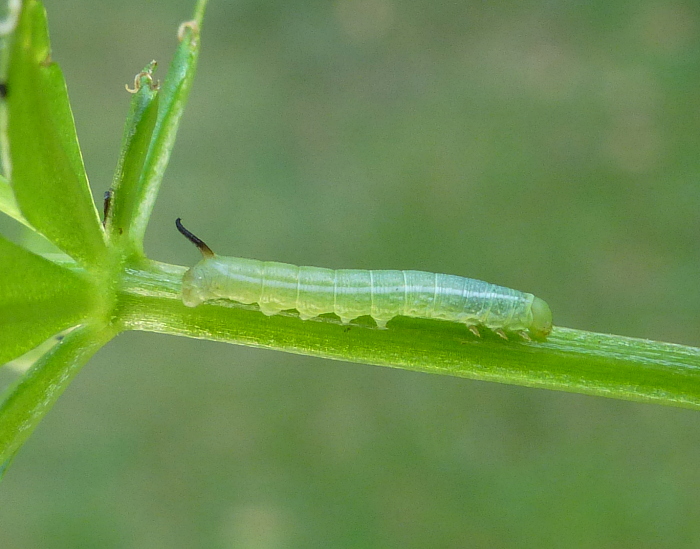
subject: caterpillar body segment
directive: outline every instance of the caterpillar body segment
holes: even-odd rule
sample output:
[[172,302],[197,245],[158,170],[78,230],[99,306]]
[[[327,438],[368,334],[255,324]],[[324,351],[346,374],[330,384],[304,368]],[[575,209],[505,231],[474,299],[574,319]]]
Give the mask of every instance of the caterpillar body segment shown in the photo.
[[442,320],[463,323],[478,335],[478,327],[485,327],[503,337],[508,333],[520,333],[527,339],[527,331],[534,339],[544,339],[551,332],[552,318],[550,309],[544,301],[532,295],[481,281],[452,275],[406,270],[338,270],[205,254],[203,259],[185,273],[182,288],[182,297],[184,305],[193,307],[210,300],[227,299],[246,304],[257,303],[264,314],[273,315],[285,310],[296,309],[303,320],[334,312],[344,324],[360,316],[370,315],[381,329],[394,317],[399,316]]

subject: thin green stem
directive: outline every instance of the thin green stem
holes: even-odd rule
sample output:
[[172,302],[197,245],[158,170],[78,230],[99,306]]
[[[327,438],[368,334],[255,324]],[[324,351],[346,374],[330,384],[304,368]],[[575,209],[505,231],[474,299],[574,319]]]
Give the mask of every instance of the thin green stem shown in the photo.
[[464,326],[454,323],[403,318],[394,319],[387,330],[376,329],[371,319],[359,319],[346,327],[333,317],[302,321],[293,311],[266,318],[256,307],[224,302],[203,305],[193,308],[184,307],[179,296],[183,267],[149,262],[127,271],[124,285],[119,292],[118,305],[124,328],[151,331],[267,348],[320,357],[528,386],[700,409],[700,349],[671,344],[556,327],[546,342],[503,341],[494,336],[478,339],[470,335]]
[[158,92],[158,106],[157,117],[151,135],[147,154],[140,171],[140,178],[134,189],[136,196],[129,199],[136,205],[135,211],[130,216],[130,227],[128,231],[140,254],[146,228],[175,142],[178,126],[185,107],[195,74],[200,47],[199,28],[207,1],[200,0],[195,10],[196,25],[186,23],[179,29],[179,43],[165,79]]
[[200,28],[202,24],[204,15],[208,1],[209,0],[198,0],[198,1],[195,7],[193,19],[196,21]]

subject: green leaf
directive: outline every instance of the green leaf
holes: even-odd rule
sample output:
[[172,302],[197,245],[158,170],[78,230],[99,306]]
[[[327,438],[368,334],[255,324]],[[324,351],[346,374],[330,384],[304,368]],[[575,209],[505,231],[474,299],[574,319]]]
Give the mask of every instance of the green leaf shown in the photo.
[[129,232],[132,240],[141,247],[146,229],[175,140],[181,116],[184,109],[195,73],[199,52],[199,32],[206,2],[200,1],[195,10],[195,19],[182,25],[178,33],[180,41],[164,82],[159,93],[158,115],[135,199],[138,207]]
[[[21,0],[8,0],[6,17],[0,23],[0,82],[7,83],[7,70],[9,63],[9,57],[11,40],[20,14],[22,5]],[[7,107],[4,97],[0,97],[0,166],[2,170],[2,174],[9,179],[11,172],[11,167],[9,151],[9,142],[7,132]]]
[[[111,191],[111,203],[106,219],[106,227],[111,239],[131,238],[130,228],[138,205],[140,180],[158,113],[158,91],[153,82],[152,74],[157,64],[153,60],[135,79],[135,86],[137,90],[132,99],[130,111],[125,126],[121,152]],[[140,243],[136,243],[136,248],[141,249]]]
[[22,215],[16,202],[13,191],[8,181],[4,177],[0,176],[0,211],[26,226],[31,228],[31,226]]
[[90,191],[81,156],[62,72],[57,64],[51,61],[49,41],[44,8],[38,0],[25,0],[13,41],[8,78],[8,130],[12,168],[12,184],[17,202],[25,218],[40,232],[69,255],[84,264],[97,264],[105,251],[104,236]]
[[62,252],[35,229],[22,215],[17,204],[10,184],[4,177],[0,176],[0,211],[24,225],[29,230],[24,232],[21,242],[22,246],[32,252],[45,258],[51,259],[53,263],[75,263],[74,260]]
[[[11,166],[7,120],[8,116],[7,111],[7,105],[5,100],[1,98],[0,103],[0,166],[3,175],[7,178],[9,178],[11,174]],[[7,65],[7,55],[2,55],[3,51],[0,55],[0,64]],[[5,49],[7,38],[0,43],[0,46]],[[1,81],[6,81],[6,76],[1,76],[0,74]]]
[[700,409],[700,349],[690,347],[556,327],[546,342],[505,341],[494,335],[475,338],[462,324],[400,317],[391,321],[386,330],[375,329],[372,319],[358,319],[347,327],[332,317],[301,321],[296,313],[286,312],[270,317],[263,315],[256,306],[247,306],[229,302],[214,302],[191,308],[183,306],[181,298],[181,284],[184,268],[151,262],[129,270],[118,300],[124,327],[282,350],[300,354],[447,375]]
[[7,391],[0,405],[0,478],[16,453],[73,378],[90,357],[114,335],[112,330],[86,325],[77,328],[57,342],[55,346],[36,362],[28,372],[13,386]]
[[21,355],[60,331],[83,322],[94,310],[91,295],[92,288],[85,278],[66,268],[61,267],[10,242],[0,236],[0,365]]

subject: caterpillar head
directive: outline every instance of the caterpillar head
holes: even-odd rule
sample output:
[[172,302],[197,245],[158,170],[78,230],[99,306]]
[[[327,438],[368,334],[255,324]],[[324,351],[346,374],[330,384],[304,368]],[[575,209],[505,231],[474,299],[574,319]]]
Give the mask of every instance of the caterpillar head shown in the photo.
[[183,277],[182,288],[182,300],[184,304],[189,307],[194,307],[202,303],[207,299],[205,295],[203,295],[204,283],[206,276],[199,264],[197,264],[188,270]]

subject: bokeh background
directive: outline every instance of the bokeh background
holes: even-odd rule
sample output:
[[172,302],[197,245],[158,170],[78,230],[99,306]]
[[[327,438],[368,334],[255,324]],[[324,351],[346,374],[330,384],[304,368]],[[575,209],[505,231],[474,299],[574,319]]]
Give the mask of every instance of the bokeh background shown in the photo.
[[[409,268],[471,276],[534,293],[548,300],[560,325],[700,346],[700,6],[695,0],[483,1],[472,0],[210,0],[198,75],[147,239],[147,251],[154,259],[191,266],[198,254],[173,228],[177,216],[221,254],[340,268]],[[696,412],[344,363],[146,333],[127,333],[114,340],[88,364],[21,451],[0,487],[0,548],[235,548],[700,547],[700,415]],[[192,0],[46,0],[56,60],[64,67],[86,164],[96,198],[109,188],[130,98],[123,87],[153,57],[164,74],[175,44],[175,29],[191,12]]]

